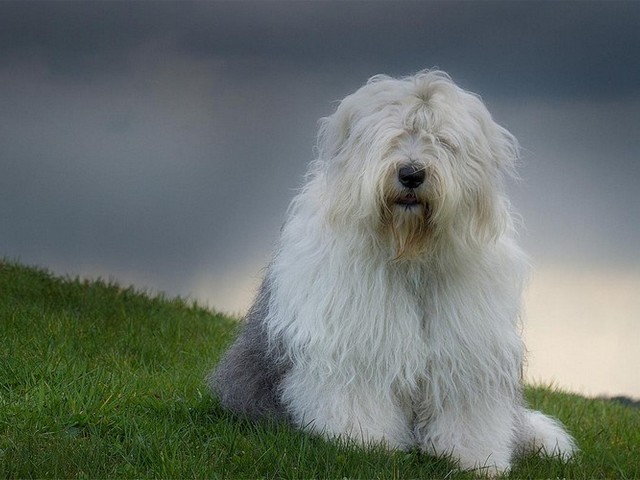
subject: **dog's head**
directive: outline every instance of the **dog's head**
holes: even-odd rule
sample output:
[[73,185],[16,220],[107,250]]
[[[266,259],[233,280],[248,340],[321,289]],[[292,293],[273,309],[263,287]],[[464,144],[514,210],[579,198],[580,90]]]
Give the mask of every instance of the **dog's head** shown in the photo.
[[508,204],[504,196],[502,179],[505,172],[512,173],[518,152],[516,140],[509,132],[494,122],[487,109],[478,97],[461,89],[444,73],[437,71],[425,71],[403,79],[375,76],[364,86],[342,101],[334,114],[322,120],[318,144],[319,158],[314,167],[323,179],[328,220],[335,229],[361,228],[389,241],[395,258],[415,258],[444,245],[471,247],[484,244],[499,237],[509,224]]

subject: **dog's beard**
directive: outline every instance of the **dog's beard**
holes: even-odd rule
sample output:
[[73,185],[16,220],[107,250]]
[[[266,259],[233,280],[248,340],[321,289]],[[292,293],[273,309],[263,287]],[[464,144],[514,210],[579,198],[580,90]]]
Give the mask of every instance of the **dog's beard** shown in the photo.
[[431,210],[431,206],[423,195],[411,189],[393,190],[384,196],[382,211],[382,222],[384,230],[391,240],[394,254],[394,261],[404,258],[413,259],[422,255],[429,249],[430,240],[433,230]]

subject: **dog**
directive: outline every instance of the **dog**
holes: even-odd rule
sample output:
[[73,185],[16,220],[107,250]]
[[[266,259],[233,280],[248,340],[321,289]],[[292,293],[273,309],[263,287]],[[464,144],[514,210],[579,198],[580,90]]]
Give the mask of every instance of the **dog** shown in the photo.
[[576,443],[557,420],[527,408],[522,393],[523,343],[519,333],[522,292],[529,272],[528,259],[517,244],[514,217],[504,189],[505,178],[514,175],[520,149],[514,136],[495,122],[479,97],[460,88],[442,71],[427,70],[401,79],[378,74],[341,102],[334,113],[320,121],[316,159],[311,163],[304,185],[292,202],[274,255],[242,331],[209,378],[210,386],[225,408],[253,419],[277,418],[329,439],[340,438],[365,446],[383,445],[390,449],[420,448],[429,454],[450,456],[462,469],[478,469],[491,475],[508,472],[516,455],[533,452],[569,459],[577,450]]

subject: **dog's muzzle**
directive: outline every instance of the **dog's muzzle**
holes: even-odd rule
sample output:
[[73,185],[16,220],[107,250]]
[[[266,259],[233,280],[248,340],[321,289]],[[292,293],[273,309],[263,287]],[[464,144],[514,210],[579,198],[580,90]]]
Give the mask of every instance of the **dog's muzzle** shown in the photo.
[[402,194],[398,195],[395,201],[396,204],[407,207],[412,207],[420,204],[420,200],[415,190],[420,187],[424,182],[426,177],[425,166],[412,163],[403,165],[397,170],[397,178],[399,183],[403,188]]

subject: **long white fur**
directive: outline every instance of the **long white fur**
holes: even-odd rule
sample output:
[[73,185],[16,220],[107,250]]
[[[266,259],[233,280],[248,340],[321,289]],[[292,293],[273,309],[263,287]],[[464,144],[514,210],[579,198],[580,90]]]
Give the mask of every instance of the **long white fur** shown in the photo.
[[[331,438],[344,437],[366,444],[383,443],[392,449],[419,446],[429,453],[451,455],[464,468],[487,468],[491,474],[509,470],[515,452],[540,449],[569,458],[576,448],[572,439],[556,421],[524,407],[521,390],[521,374],[524,349],[520,334],[521,297],[528,272],[527,258],[518,246],[509,203],[504,193],[503,176],[513,172],[518,153],[517,142],[509,132],[495,123],[479,98],[457,87],[445,73],[425,70],[408,78],[373,77],[365,86],[342,101],[335,114],[322,120],[318,144],[318,157],[310,169],[305,186],[293,201],[268,275],[270,298],[264,323],[269,341],[279,346],[291,367],[279,386],[280,400],[294,424]],[[410,209],[388,201],[402,191],[397,181],[398,167],[409,162],[420,165],[428,173],[425,185],[415,190],[422,204]]]

